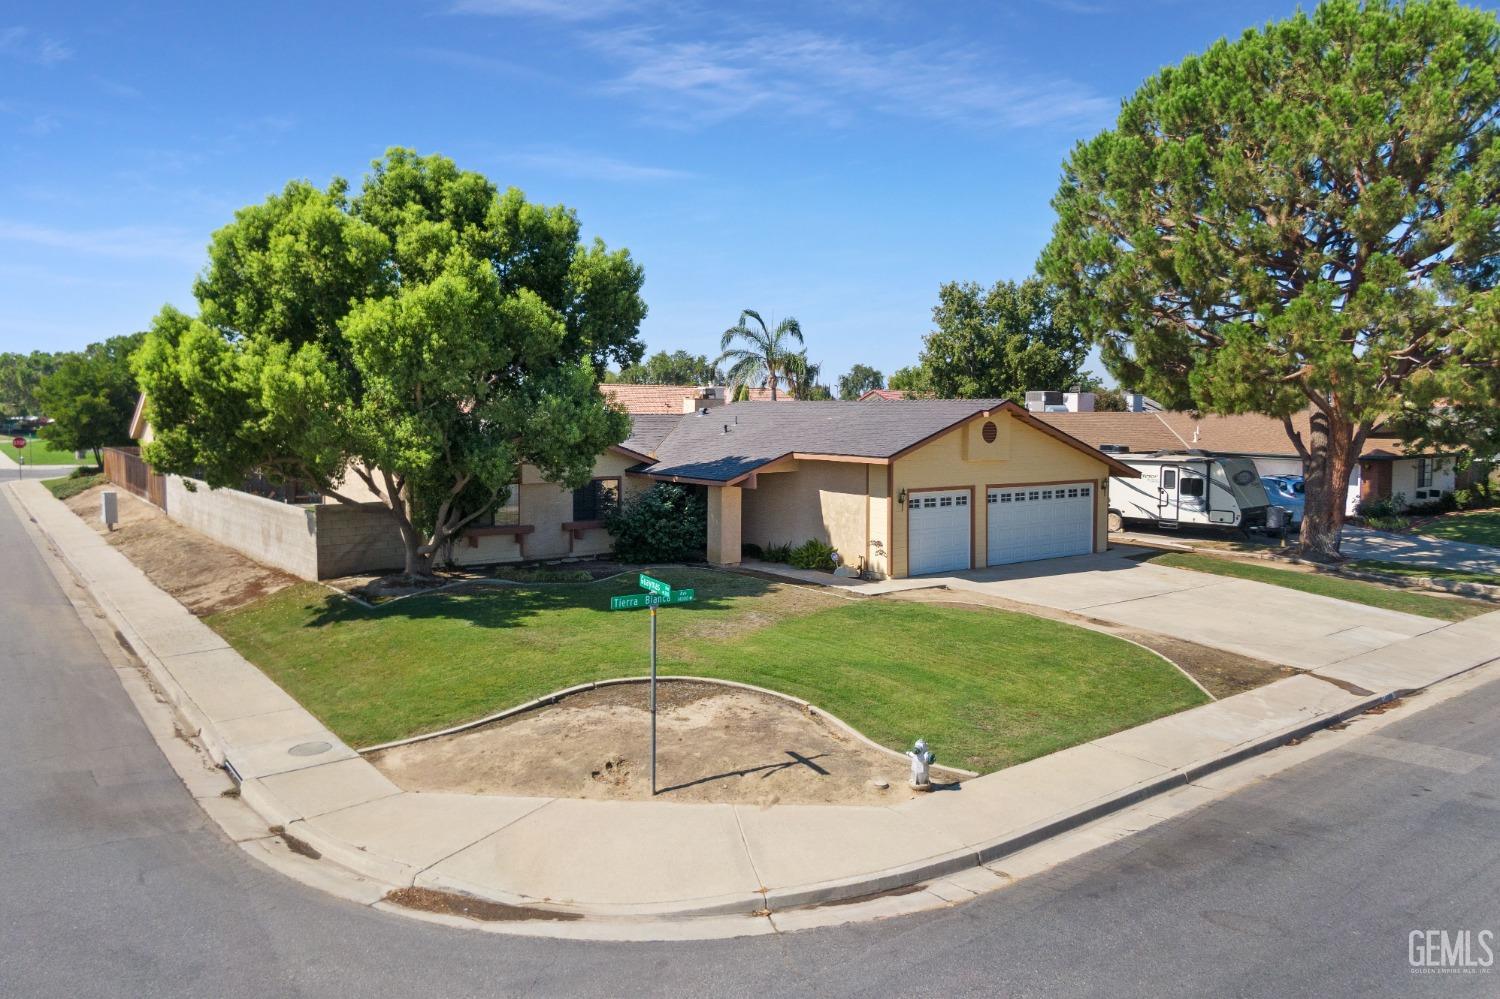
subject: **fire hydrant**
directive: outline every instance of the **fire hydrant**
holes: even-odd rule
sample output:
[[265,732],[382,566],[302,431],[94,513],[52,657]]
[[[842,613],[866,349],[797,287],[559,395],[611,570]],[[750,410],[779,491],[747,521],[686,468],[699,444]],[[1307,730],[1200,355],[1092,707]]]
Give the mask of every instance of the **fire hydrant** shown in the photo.
[[904,754],[911,760],[911,783],[914,789],[925,790],[931,790],[930,771],[930,766],[935,759],[935,754],[927,750],[927,746],[924,739],[918,739],[912,750]]

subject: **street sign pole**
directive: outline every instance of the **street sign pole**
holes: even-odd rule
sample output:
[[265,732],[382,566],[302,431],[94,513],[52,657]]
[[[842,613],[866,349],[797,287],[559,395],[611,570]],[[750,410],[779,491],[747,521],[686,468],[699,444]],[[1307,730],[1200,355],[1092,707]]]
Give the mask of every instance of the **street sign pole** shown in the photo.
[[651,792],[654,797],[657,792],[657,612],[656,600],[652,599],[650,610],[650,703],[651,725]]
[[625,610],[646,607],[650,612],[650,692],[649,696],[651,720],[650,773],[652,797],[658,793],[657,768],[657,614],[659,605],[689,603],[695,599],[695,590],[691,588],[675,589],[663,581],[642,573],[638,581],[643,593],[618,595],[610,598],[610,610]]

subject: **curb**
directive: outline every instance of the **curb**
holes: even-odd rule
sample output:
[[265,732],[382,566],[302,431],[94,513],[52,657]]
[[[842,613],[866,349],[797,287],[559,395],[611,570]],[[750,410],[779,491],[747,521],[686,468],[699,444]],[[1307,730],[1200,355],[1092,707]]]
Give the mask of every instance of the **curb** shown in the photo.
[[[244,803],[271,824],[288,826],[293,834],[341,868],[382,883],[409,884],[459,892],[504,904],[608,920],[672,917],[707,917],[785,911],[804,907],[856,901],[990,863],[1158,795],[1351,718],[1385,702],[1427,688],[1430,684],[1368,695],[1342,709],[1292,724],[1215,756],[1157,776],[994,839],[885,870],[859,874],[843,879],[744,894],[640,905],[597,903],[575,906],[487,889],[480,891],[457,880],[413,870],[407,865],[369,854],[342,841],[331,841],[300,821],[278,822],[275,813],[279,810],[254,781],[241,785]],[[98,604],[120,640],[134,651],[177,712],[185,718],[216,763],[224,763],[224,749],[191,699],[106,593],[95,590],[67,552],[62,551],[17,493],[9,501],[27,518]],[[640,682],[640,678],[622,678],[575,686],[510,710],[505,715],[531,709],[571,693],[624,682]],[[751,685],[693,677],[672,678],[724,684],[775,695],[837,722],[836,718],[799,699]],[[866,737],[838,722],[863,741]],[[877,745],[885,753],[901,755]]]

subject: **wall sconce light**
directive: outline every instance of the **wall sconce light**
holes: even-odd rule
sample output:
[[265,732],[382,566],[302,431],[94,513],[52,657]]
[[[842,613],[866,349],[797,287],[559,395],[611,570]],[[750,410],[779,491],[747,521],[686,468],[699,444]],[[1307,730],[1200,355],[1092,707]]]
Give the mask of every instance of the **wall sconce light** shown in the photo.
[[905,488],[902,488],[898,494],[898,505],[904,507],[907,496],[907,492]]

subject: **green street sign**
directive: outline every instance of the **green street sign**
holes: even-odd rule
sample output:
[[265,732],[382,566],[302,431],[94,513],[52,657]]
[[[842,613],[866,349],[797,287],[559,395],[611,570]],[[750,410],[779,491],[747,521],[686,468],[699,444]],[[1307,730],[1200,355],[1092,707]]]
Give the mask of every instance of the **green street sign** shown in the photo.
[[650,607],[653,600],[659,600],[655,595],[642,593],[643,594],[631,594],[611,597],[610,610],[635,609]]
[[640,588],[663,598],[670,598],[673,592],[671,586],[667,583],[641,572],[638,581]]
[[690,588],[671,591],[670,595],[660,598],[660,604],[676,604],[687,603],[693,601],[695,597],[695,590]]

